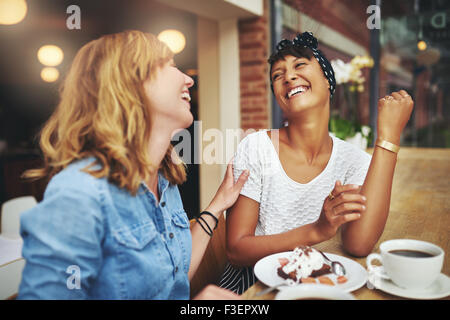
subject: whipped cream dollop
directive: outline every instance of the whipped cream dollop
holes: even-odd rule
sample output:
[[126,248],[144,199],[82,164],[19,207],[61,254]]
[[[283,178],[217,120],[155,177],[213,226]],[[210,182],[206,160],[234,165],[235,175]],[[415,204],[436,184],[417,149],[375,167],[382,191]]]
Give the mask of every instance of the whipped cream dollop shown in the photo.
[[288,258],[289,262],[281,268],[285,274],[289,274],[295,271],[297,283],[300,282],[300,279],[309,277],[313,271],[321,269],[323,265],[326,261],[322,255],[319,251],[310,247],[307,246],[303,247],[299,247],[295,248]]

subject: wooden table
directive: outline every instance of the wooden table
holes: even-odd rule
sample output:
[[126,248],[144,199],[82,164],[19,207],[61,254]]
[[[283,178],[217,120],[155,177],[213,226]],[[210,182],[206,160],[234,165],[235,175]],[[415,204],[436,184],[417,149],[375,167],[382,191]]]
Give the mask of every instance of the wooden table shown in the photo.
[[[395,171],[389,216],[383,234],[374,248],[374,252],[379,252],[379,246],[383,241],[400,238],[417,239],[431,242],[441,247],[446,253],[442,272],[450,276],[450,241],[449,237],[450,231],[450,149],[403,148],[399,152]],[[323,251],[341,255],[353,259],[366,268],[365,258],[354,258],[343,251],[339,234],[333,238],[314,247]],[[372,290],[364,286],[352,293],[356,299],[372,300],[403,299],[383,292],[379,290]],[[254,297],[256,293],[268,287],[258,281],[243,294],[243,299],[274,299],[276,290],[261,297]]]

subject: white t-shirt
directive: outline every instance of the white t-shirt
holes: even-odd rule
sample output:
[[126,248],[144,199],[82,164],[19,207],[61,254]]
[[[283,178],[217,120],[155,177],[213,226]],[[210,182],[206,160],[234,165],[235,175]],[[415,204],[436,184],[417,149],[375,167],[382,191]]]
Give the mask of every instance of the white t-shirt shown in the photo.
[[[250,175],[240,193],[256,201],[260,204],[259,218],[254,235],[266,235],[282,233],[300,226],[314,222],[318,219],[325,199],[333,189],[336,181],[340,180],[343,184],[363,184],[371,161],[371,155],[351,144],[331,135],[333,143],[331,156],[325,168],[317,177],[305,184],[297,182],[288,177],[281,164],[275,147],[267,133],[267,129],[250,134],[243,139],[238,146],[234,161],[234,176],[236,180],[245,169],[250,170]],[[278,135],[272,134],[273,139]]]

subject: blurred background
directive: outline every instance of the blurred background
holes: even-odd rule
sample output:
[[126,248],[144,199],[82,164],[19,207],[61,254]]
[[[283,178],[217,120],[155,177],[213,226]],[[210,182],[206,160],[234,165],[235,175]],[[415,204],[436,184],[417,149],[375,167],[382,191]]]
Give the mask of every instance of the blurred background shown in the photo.
[[[194,120],[201,120],[203,125],[189,128],[194,152],[189,156],[192,163],[210,142],[202,136],[207,128],[230,129],[249,129],[280,128],[286,121],[272,96],[269,83],[267,59],[276,43],[283,38],[291,39],[299,32],[312,31],[319,41],[319,47],[335,65],[339,84],[332,104],[331,132],[366,149],[372,145],[376,130],[376,104],[379,98],[399,89],[406,89],[415,99],[414,112],[402,137],[402,146],[421,148],[450,148],[450,1],[442,0],[214,0],[98,0],[94,1],[60,0],[0,0],[0,203],[18,196],[32,195],[40,202],[47,181],[23,182],[19,177],[24,170],[37,167],[41,162],[37,134],[58,103],[58,90],[75,54],[84,44],[103,35],[130,29],[137,29],[158,35],[173,46],[177,66],[196,80],[191,92]],[[223,176],[226,158],[219,163],[188,164],[188,182],[180,187],[186,211],[191,218],[208,205]]]

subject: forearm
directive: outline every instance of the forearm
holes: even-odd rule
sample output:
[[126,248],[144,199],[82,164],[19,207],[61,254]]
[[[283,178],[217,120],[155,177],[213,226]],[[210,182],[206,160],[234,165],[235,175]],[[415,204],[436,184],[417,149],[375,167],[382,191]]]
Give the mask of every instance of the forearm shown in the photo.
[[240,239],[231,244],[227,244],[227,255],[230,263],[240,266],[252,266],[260,259],[271,254],[286,251],[290,251],[300,245],[313,245],[321,242],[325,240],[320,237],[313,224],[308,224],[280,234],[258,236],[250,235],[241,237]]
[[[192,252],[190,266],[188,274],[189,280],[191,280],[198,268],[201,262],[205,252],[209,244],[211,236],[209,236],[197,221],[193,226],[191,230],[192,244]],[[214,219],[208,215],[202,215],[202,217],[210,227],[213,230],[216,224]],[[211,211],[211,208],[207,208],[206,210],[214,214],[218,219],[223,212],[218,213],[217,211]],[[221,222],[224,223],[224,221]]]
[[356,256],[365,256],[369,254],[380,237],[383,231],[389,212],[393,176],[397,158],[397,154],[379,147],[375,147],[371,163],[364,183],[360,191],[366,198],[366,211],[362,214],[360,219],[348,223],[343,226],[342,235],[343,246],[348,252]]
[[[366,211],[361,214],[361,218],[345,225],[342,233],[342,237],[344,248],[351,254],[358,256],[365,256],[369,254],[380,237],[384,228],[389,212],[393,176],[397,158],[397,154],[377,146],[374,150],[371,164],[364,183],[360,192],[366,197]],[[399,146],[401,134],[409,119],[412,111],[414,103],[410,95],[405,90],[401,90],[378,100],[378,107],[377,132],[379,138]]]

